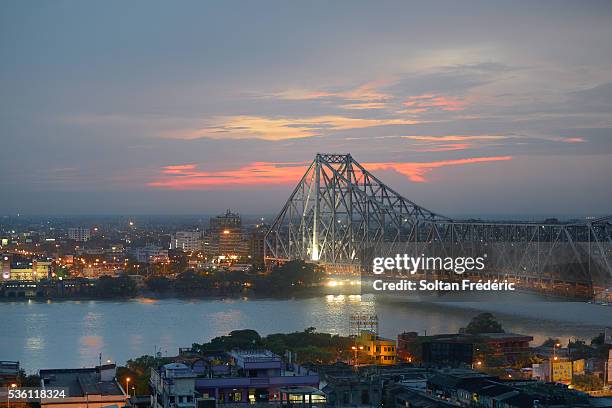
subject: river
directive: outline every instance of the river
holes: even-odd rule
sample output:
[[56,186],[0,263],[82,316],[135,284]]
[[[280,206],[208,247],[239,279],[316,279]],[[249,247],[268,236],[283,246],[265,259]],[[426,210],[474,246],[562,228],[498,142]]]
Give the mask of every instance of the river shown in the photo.
[[507,331],[528,334],[534,337],[534,344],[539,344],[548,337],[589,339],[601,332],[605,326],[612,326],[612,307],[581,303],[557,302],[469,303],[465,302],[443,303],[403,302],[371,295],[327,295],[303,299],[240,299],[194,300],[141,298],[128,301],[48,301],[0,302],[0,360],[18,360],[26,371],[31,373],[43,368],[61,368],[91,366],[97,364],[100,352],[103,359],[124,363],[127,359],[159,351],[164,355],[175,355],[180,347],[187,347],[196,342],[201,343],[236,329],[251,328],[263,335],[271,333],[297,331],[313,326],[319,331],[346,335],[350,333],[350,315],[356,313],[378,314],[380,322],[380,334],[394,339],[402,331],[415,331],[428,334],[455,333],[479,312],[475,309],[492,311]]

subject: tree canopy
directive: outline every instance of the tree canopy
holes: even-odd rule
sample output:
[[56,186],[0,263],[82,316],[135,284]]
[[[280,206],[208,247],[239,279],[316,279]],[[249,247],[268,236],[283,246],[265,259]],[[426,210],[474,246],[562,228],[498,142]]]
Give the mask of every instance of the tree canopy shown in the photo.
[[111,298],[116,297],[124,297],[133,296],[136,292],[136,285],[134,281],[127,276],[123,275],[118,277],[102,276],[96,281],[95,288],[95,292],[98,296]]
[[471,334],[494,333],[504,333],[502,326],[495,318],[491,313],[481,313],[473,318],[468,325],[465,330],[465,332]]
[[288,351],[296,352],[300,362],[323,362],[330,363],[335,361],[343,353],[347,354],[354,341],[348,337],[316,332],[315,327],[310,327],[301,332],[271,334],[263,338],[254,330],[249,329],[232,331],[227,335],[214,338],[209,343],[199,344],[193,344],[193,350],[197,352],[216,351],[229,351],[233,349],[244,349],[263,348],[268,349],[277,354],[281,355]]
[[323,275],[320,269],[314,264],[299,260],[294,260],[285,263],[279,266],[274,267],[269,276],[266,278],[264,283],[271,288],[275,289],[297,287],[307,287],[322,280]]

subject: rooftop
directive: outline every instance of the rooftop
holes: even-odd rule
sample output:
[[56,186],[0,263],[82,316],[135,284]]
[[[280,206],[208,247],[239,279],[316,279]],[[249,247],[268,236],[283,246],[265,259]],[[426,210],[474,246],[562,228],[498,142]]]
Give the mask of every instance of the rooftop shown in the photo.
[[277,361],[281,360],[279,356],[268,350],[262,349],[254,349],[250,350],[234,349],[228,353],[229,355],[237,360],[247,362]]
[[263,349],[257,349],[245,350],[239,349],[235,349],[231,351],[232,352],[230,353],[244,357],[259,358],[264,357],[278,357],[278,356],[269,350]]
[[532,336],[515,333],[510,333],[507,332],[503,333],[481,333],[473,335],[473,334],[462,333],[454,334],[442,334],[430,336],[426,339],[429,341],[438,342],[451,342],[455,343],[474,342],[478,340],[505,341],[514,341],[529,342],[533,340]]
[[182,363],[176,363],[172,363],[166,364],[161,367],[161,371],[164,377],[169,378],[190,378],[197,377],[197,375],[192,368]]
[[99,368],[83,368],[79,369],[52,369],[40,370],[40,375],[46,386],[53,387],[66,388],[70,397],[81,397],[87,395],[124,395],[123,391],[119,386],[114,378],[108,381],[101,381],[100,372]]
[[500,340],[505,339],[515,339],[526,340],[530,341],[534,338],[531,336],[521,334],[513,333],[509,333],[505,332],[507,333],[482,333],[477,336],[482,337],[484,337],[490,339]]

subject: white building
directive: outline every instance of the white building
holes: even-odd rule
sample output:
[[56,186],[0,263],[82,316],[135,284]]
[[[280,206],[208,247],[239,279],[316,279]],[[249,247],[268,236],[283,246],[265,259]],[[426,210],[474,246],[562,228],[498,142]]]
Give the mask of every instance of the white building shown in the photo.
[[172,363],[161,366],[159,369],[151,369],[150,383],[151,387],[151,408],[195,408],[196,402],[195,381],[197,377],[196,373],[185,364],[177,363]]
[[170,243],[170,249],[179,249],[185,252],[189,252],[198,251],[202,249],[202,233],[199,231],[178,231],[172,235]]
[[168,250],[155,245],[148,245],[144,247],[133,248],[131,251],[132,254],[138,263],[152,263],[167,262],[169,259]]
[[89,240],[91,236],[91,231],[87,228],[79,227],[75,227],[77,228],[69,228],[68,231],[68,235],[69,239],[77,241],[84,242]]

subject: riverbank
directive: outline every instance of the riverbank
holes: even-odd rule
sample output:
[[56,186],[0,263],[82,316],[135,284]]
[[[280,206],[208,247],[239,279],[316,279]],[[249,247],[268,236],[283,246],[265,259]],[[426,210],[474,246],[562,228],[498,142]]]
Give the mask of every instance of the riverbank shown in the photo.
[[[297,298],[300,299],[322,296],[322,292],[320,287],[313,287],[311,288],[301,288],[290,291],[285,291],[281,293],[274,293],[271,291],[258,291],[250,289],[246,289],[234,292],[228,292],[216,290],[186,293],[180,293],[175,291],[163,293],[143,290],[135,293],[129,296],[88,296],[84,295],[58,296],[5,297],[0,297],[0,303],[5,302],[36,302],[45,303],[49,301],[57,302],[66,301],[128,301],[142,299],[144,298],[158,300],[171,299],[182,300],[212,300],[235,299],[261,299],[285,300]],[[359,295],[354,293],[349,293],[352,295]]]

